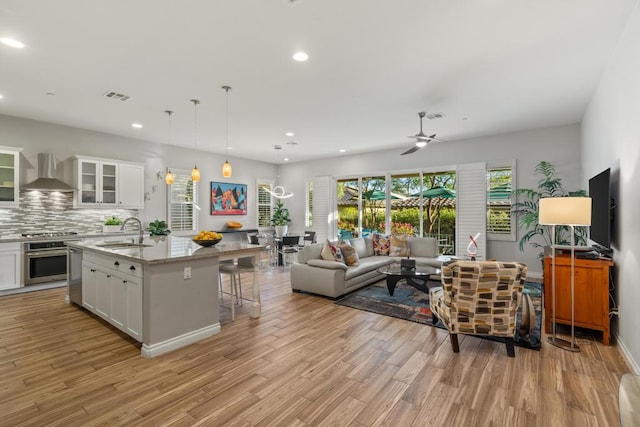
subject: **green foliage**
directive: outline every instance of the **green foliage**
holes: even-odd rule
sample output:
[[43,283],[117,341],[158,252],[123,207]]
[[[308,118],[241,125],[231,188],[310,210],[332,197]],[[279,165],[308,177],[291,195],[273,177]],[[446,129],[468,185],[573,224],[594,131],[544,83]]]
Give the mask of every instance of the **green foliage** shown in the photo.
[[160,221],[162,220],[155,219],[155,220],[149,223],[149,227],[150,235],[155,236],[168,235],[171,231],[169,230],[167,225],[165,221]]
[[120,225],[122,224],[122,220],[114,216],[111,216],[105,220],[104,225]]
[[289,210],[285,207],[282,201],[278,199],[276,203],[275,207],[271,221],[274,226],[282,226],[287,225],[291,222]]
[[[586,196],[585,190],[569,191],[564,189],[561,178],[557,176],[556,168],[550,163],[542,160],[535,168],[534,174],[543,176],[538,182],[537,189],[515,189],[518,200],[512,207],[518,218],[518,225],[525,230],[525,234],[520,238],[519,247],[522,252],[527,244],[535,248],[541,248],[552,245],[551,227],[538,224],[539,204],[540,198],[553,197],[564,197],[571,196],[575,197]],[[556,226],[556,244],[570,245],[570,227]],[[587,228],[583,227],[575,227],[574,245],[586,245]],[[539,258],[543,258],[543,252],[539,252]]]

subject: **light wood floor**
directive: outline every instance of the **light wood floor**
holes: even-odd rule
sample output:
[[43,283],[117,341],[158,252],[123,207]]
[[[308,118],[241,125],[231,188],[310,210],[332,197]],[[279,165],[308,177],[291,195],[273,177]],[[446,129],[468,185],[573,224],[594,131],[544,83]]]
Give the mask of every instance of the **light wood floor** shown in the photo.
[[545,344],[540,352],[516,347],[516,358],[507,358],[504,345],[474,337],[461,337],[461,353],[453,355],[445,330],[335,305],[330,299],[291,293],[287,273],[278,270],[261,272],[263,314],[260,319],[249,319],[247,303],[233,323],[225,321],[220,334],[188,347],[154,359],[143,359],[137,344],[86,312],[64,303],[64,288],[0,298],[0,426],[85,425],[206,425],[265,426],[282,425],[397,426],[424,425],[473,426],[478,425],[517,426],[614,426],[618,423],[617,392],[620,376],[629,371],[615,346],[607,347],[590,339],[580,338],[581,353],[569,353]]

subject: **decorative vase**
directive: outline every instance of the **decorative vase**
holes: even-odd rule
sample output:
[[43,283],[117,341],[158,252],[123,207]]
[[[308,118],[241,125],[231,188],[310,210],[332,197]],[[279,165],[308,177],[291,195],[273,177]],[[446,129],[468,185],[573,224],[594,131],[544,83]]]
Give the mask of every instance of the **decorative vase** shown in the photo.
[[276,225],[275,228],[276,235],[280,237],[285,236],[287,235],[288,229],[288,225]]

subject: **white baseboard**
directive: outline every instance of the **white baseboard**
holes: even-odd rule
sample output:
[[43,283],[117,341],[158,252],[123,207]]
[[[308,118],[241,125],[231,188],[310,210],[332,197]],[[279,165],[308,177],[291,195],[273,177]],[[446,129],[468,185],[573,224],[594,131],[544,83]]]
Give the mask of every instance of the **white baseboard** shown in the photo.
[[616,335],[616,341],[622,355],[625,360],[632,370],[635,375],[640,375],[640,367],[633,358],[631,354],[628,349],[624,343],[620,338],[619,335]]
[[219,333],[221,329],[220,322],[212,325],[193,331],[184,334],[152,345],[143,344],[141,350],[141,355],[145,358],[152,358],[194,343]]

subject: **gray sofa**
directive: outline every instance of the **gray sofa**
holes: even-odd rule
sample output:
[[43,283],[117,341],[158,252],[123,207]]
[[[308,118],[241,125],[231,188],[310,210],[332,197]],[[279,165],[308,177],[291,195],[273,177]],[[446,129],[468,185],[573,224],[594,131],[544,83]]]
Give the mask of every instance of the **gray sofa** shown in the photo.
[[[291,265],[291,286],[293,291],[303,291],[335,298],[385,278],[385,275],[375,271],[381,267],[399,261],[403,257],[375,256],[372,238],[353,238],[348,242],[355,248],[359,259],[359,264],[355,266],[348,266],[341,262],[324,260],[321,255],[324,242],[305,246],[298,256],[298,263]],[[410,259],[416,259],[416,266],[427,266],[439,268],[445,259],[444,257],[439,257],[437,251],[437,242],[435,238],[427,238],[409,237],[408,242],[411,253]]]

